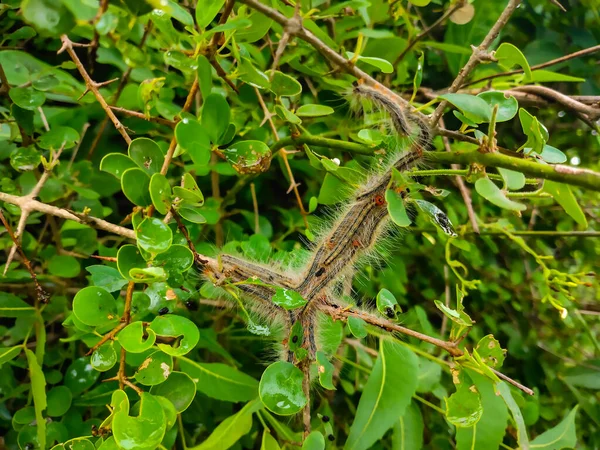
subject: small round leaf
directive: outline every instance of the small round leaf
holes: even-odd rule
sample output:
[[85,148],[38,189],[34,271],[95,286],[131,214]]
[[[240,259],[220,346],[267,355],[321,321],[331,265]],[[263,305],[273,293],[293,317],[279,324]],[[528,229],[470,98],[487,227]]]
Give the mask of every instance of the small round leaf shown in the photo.
[[152,203],[157,211],[161,214],[166,215],[171,206],[172,202],[171,187],[166,177],[160,173],[154,173],[150,180],[149,190]]
[[304,394],[302,385],[303,381],[303,375],[302,371],[291,363],[284,361],[279,361],[272,364],[264,371],[259,384],[259,396],[266,407],[271,411],[280,415],[292,415],[300,412],[307,403],[307,399]]
[[90,286],[80,290],[75,296],[73,302],[73,312],[77,318],[86,325],[100,327],[108,325],[115,322],[118,318],[117,313],[116,303],[112,295],[102,288],[94,286]]
[[136,228],[137,245],[143,250],[153,254],[158,254],[167,251],[172,244],[173,234],[170,228],[161,220],[155,217],[146,217]]

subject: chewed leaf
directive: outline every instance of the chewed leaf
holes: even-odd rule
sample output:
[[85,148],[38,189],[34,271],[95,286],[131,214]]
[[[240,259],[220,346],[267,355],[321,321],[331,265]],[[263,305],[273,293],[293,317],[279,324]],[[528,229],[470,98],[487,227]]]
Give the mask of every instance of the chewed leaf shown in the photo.
[[435,205],[425,200],[416,199],[412,201],[414,201],[419,207],[422,211],[426,213],[433,223],[440,227],[444,233],[450,236],[455,237],[458,235],[455,231],[451,222],[445,213]]
[[402,312],[400,307],[395,297],[389,290],[385,289],[381,289],[377,295],[376,299],[376,303],[378,311],[383,315],[391,319],[395,319],[397,316],[397,314]]
[[247,141],[240,141],[228,147],[224,152],[227,159],[238,173],[247,174],[251,174],[265,172],[270,167],[271,159],[271,152],[268,146],[263,141],[257,141],[249,140]]
[[279,288],[275,288],[275,294],[272,298],[273,303],[288,310],[299,308],[305,305],[307,302],[300,294],[293,290],[289,289]]

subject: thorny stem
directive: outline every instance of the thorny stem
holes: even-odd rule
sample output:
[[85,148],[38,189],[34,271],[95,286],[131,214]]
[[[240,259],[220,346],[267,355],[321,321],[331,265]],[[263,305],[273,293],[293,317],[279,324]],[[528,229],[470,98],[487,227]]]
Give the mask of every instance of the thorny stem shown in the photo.
[[[47,303],[50,296],[43,288],[39,282],[35,273],[32,266],[31,262],[25,254],[19,241],[15,235],[9,223],[3,213],[1,208],[0,210],[0,220],[5,227],[18,252],[21,256],[23,263],[30,274],[35,285],[37,296],[38,301],[43,304]],[[8,269],[8,262],[7,267]]]
[[69,39],[67,35],[62,35],[61,38],[63,45],[58,53],[60,53],[66,49],[69,55],[75,64],[78,70],[85,81],[88,90],[92,92],[103,109],[114,125],[117,130],[122,136],[128,145],[131,143],[131,139],[126,131],[124,127],[115,115],[99,91],[98,87],[99,83],[93,81],[81,62],[73,47],[73,42]]
[[[450,93],[454,93],[460,88],[464,81],[478,64],[484,60],[489,59],[487,51],[490,46],[499,34],[502,29],[506,24],[512,14],[520,4],[522,0],[509,0],[508,4],[496,22],[478,47],[473,47],[473,52],[465,65],[459,72],[448,91]],[[431,129],[435,127],[441,117],[448,102],[444,99],[438,106],[430,118],[430,123]]]
[[[307,213],[303,205],[301,197],[298,190],[298,185],[296,182],[287,157],[287,152],[283,146],[279,146],[277,150],[281,150],[280,154],[284,163],[290,182],[290,189],[293,190],[302,215],[305,226],[308,228],[308,222],[306,217]],[[255,87],[254,89],[266,119],[270,126],[275,141],[280,143],[280,139],[278,135],[277,130],[271,118],[272,115],[266,105],[259,90]]]
[[[446,164],[461,164],[468,165],[472,163],[477,163],[485,166],[505,168],[520,172],[528,176],[541,178],[590,189],[596,191],[600,191],[600,173],[589,170],[559,164],[551,165],[540,164],[531,160],[513,157],[497,153],[481,153],[477,151],[466,151],[462,150],[450,152],[426,152],[424,156],[426,162]],[[303,135],[296,137],[289,137],[281,139],[270,148],[273,153],[284,146],[293,144],[306,144],[341,150],[356,154],[367,155],[373,155],[376,147],[355,143],[309,135]]]
[[[592,47],[578,51],[572,53],[537,65],[531,66],[531,71],[542,69],[554,65],[573,59],[588,55],[600,51],[600,44]],[[510,71],[498,73],[487,76],[467,82],[462,85],[463,88],[469,86],[485,81],[501,77],[509,76],[524,73],[524,70],[522,68]]]

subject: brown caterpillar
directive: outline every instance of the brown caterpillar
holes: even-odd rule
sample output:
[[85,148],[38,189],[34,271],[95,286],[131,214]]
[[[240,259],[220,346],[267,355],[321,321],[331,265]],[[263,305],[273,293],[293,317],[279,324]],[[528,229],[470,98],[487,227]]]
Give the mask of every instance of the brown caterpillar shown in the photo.
[[[409,151],[392,158],[383,172],[373,174],[357,192],[328,230],[322,234],[304,267],[290,274],[231,255],[221,255],[220,262],[212,260],[204,266],[204,272],[213,283],[221,285],[234,282],[249,301],[251,309],[272,320],[278,318],[284,323],[288,334],[292,324],[300,320],[304,330],[303,346],[308,350],[310,360],[314,359],[317,348],[316,335],[318,304],[329,305],[334,297],[334,286],[344,275],[351,270],[358,259],[372,250],[389,221],[385,193],[391,181],[392,168],[402,172],[417,164],[429,144],[430,134],[428,128],[424,122],[406,113],[402,107],[378,88],[360,83],[353,89],[357,99],[364,99],[385,111],[389,117],[394,134],[409,138],[411,142]],[[307,302],[303,308],[287,311],[271,302],[274,291],[271,287],[242,283],[247,279],[258,279],[268,284],[298,292]],[[289,362],[294,359],[293,353],[287,351],[284,356]]]

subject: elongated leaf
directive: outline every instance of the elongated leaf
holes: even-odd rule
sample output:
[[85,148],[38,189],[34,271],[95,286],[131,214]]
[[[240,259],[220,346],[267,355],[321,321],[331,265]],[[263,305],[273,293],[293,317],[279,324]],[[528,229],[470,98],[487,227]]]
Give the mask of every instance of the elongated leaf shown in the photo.
[[33,397],[37,427],[37,438],[41,448],[45,448],[46,440],[46,421],[43,416],[43,411],[47,408],[46,387],[46,382],[44,374],[40,366],[34,353],[30,349],[25,349],[25,353],[27,358],[29,369],[29,374],[31,382],[31,390]]
[[248,375],[233,368],[227,365],[218,363],[199,363],[184,357],[179,357],[180,365],[181,370],[189,375],[196,384],[198,390],[210,397],[225,401],[234,402],[247,401],[254,398],[258,395],[258,381]]
[[413,352],[400,344],[382,339],[380,343],[380,352],[370,376],[366,384],[357,409],[355,419],[350,429],[349,437],[344,446],[345,450],[366,450],[384,435],[387,430],[403,415],[417,387],[418,359]]
[[208,438],[198,446],[192,447],[188,447],[188,450],[226,450],[232,446],[243,436],[250,432],[252,425],[252,414],[262,408],[262,404],[257,400],[253,400],[246,405],[242,410],[221,422]]
[[557,202],[565,211],[570,216],[584,229],[587,228],[587,220],[573,193],[568,185],[555,182],[547,179],[544,183],[544,191],[550,193]]
[[577,441],[575,426],[575,418],[578,408],[577,404],[558,425],[540,435],[531,442],[530,449],[553,450],[559,450],[567,448],[575,448]]
[[514,400],[510,391],[510,387],[504,382],[497,383],[497,388],[511,412],[517,428],[517,434],[518,440],[521,450],[529,450],[529,441],[525,424],[521,411],[515,400]]
[[486,177],[485,178],[481,178],[476,181],[475,186],[477,193],[495,205],[505,209],[517,211],[522,211],[526,209],[526,206],[520,203],[508,199],[504,193],[495,185],[493,181]]
[[393,427],[392,446],[392,450],[420,450],[423,445],[423,438],[424,424],[420,409],[413,401],[406,409],[404,414],[397,420]]

